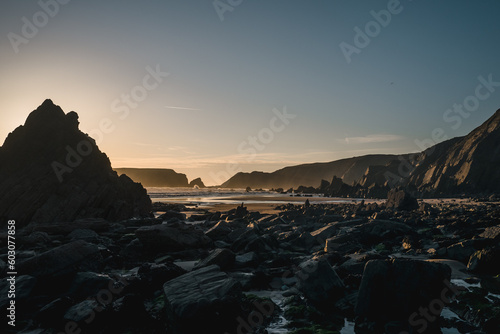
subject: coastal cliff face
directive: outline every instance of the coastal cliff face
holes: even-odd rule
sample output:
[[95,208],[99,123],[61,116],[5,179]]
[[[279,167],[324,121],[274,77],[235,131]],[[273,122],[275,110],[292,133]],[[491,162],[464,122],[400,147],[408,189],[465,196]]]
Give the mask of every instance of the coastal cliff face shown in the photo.
[[330,180],[334,177],[342,178],[343,182],[350,185],[358,182],[363,176],[368,167],[374,165],[385,165],[393,160],[397,160],[397,155],[365,155],[367,156],[356,157],[325,163],[313,163],[287,167],[271,173],[258,172],[246,173],[238,173],[221,185],[222,187],[229,188],[244,188],[248,186],[252,188],[296,188],[300,186],[307,186],[318,187],[322,180]]
[[387,189],[399,186],[406,187],[419,194],[427,197],[438,196],[453,196],[461,194],[488,194],[500,192],[500,114],[500,109],[484,123],[465,136],[453,138],[435,145],[420,153],[400,155],[372,155],[350,158],[327,163],[310,164],[287,167],[272,173],[257,172],[236,174],[221,186],[225,187],[242,188],[249,186],[253,188],[287,188],[292,187],[296,189],[300,186],[317,187],[321,190],[321,181],[325,180],[344,184],[341,192],[339,184],[330,187],[325,193],[331,196],[363,196],[372,193],[379,197],[381,192],[387,193]]
[[30,222],[53,222],[71,221],[83,218],[102,218],[113,221],[148,215],[151,208],[151,202],[144,188],[124,175],[119,177],[112,169],[108,157],[100,151],[93,139],[79,130],[78,114],[72,111],[67,114],[50,100],[46,101],[29,115],[24,125],[19,127],[9,134],[0,150],[0,216],[3,221],[15,219],[18,225],[24,225]]
[[439,144],[421,153],[420,161],[409,179],[408,183],[419,191],[431,195],[436,195],[464,193],[492,193],[500,191],[500,109],[484,123],[465,136]]
[[188,180],[186,174],[178,173],[171,169],[164,169],[142,168],[115,168],[114,170],[119,174],[125,174],[129,177],[136,182],[140,182],[144,187],[188,187],[189,185]]

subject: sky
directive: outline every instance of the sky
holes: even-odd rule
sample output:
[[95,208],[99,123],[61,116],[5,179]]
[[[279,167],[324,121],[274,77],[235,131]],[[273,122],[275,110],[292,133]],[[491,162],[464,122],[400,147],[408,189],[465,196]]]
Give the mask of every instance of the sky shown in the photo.
[[66,112],[75,111],[80,115],[80,129],[95,138],[100,149],[108,155],[113,167],[171,168],[187,175],[189,181],[200,176],[207,185],[219,184],[239,171],[270,171],[296,164],[329,161],[368,154],[417,152],[444,139],[467,134],[500,109],[499,22],[500,2],[493,0],[476,1],[454,0],[368,0],[364,1],[288,0],[149,0],[143,1],[119,0],[51,0],[29,1],[4,0],[0,14],[0,143],[46,99],[50,98]]

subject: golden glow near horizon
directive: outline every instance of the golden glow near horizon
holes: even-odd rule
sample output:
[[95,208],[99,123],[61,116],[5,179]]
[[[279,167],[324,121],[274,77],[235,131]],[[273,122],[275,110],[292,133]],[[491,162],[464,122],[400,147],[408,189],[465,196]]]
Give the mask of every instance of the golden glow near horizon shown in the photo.
[[[493,3],[463,3],[450,17],[448,5],[438,2],[431,5],[413,1],[358,54],[353,54],[349,65],[339,46],[342,42],[353,44],[354,28],[371,20],[370,11],[382,9],[372,2],[327,2],[313,6],[299,2],[287,2],[287,11],[278,2],[256,1],[236,8],[221,22],[211,3],[201,2],[195,5],[180,1],[156,2],[148,5],[138,2],[111,2],[90,0],[68,2],[15,51],[8,37],[0,40],[1,77],[0,82],[0,141],[26,120],[27,115],[49,97],[66,112],[75,111],[80,115],[80,129],[96,139],[101,150],[109,156],[114,167],[170,168],[187,175],[190,180],[200,176],[207,185],[219,183],[210,175],[217,173],[230,176],[239,171],[272,171],[288,165],[327,161],[373,153],[403,153],[419,151],[416,140],[423,141],[437,128],[442,128],[448,137],[463,135],[487,119],[500,105],[500,94],[492,93],[456,130],[443,120],[444,112],[473,92],[478,77],[492,75],[495,82],[500,80],[500,74],[496,73],[498,44],[491,43],[500,31]],[[0,28],[5,34],[26,32],[24,17],[30,20],[41,8],[38,2],[11,1],[1,13]],[[276,116],[275,109],[284,111],[297,116],[285,124]],[[463,25],[472,16],[482,18],[474,25]],[[420,25],[423,13],[428,13],[425,26]],[[448,29],[442,30],[444,20]]]

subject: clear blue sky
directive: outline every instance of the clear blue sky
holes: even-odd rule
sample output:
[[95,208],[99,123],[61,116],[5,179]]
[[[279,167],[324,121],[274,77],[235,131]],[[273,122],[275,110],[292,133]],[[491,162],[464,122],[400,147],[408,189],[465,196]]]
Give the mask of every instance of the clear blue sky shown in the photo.
[[[0,142],[46,98],[50,98],[67,112],[74,110],[80,114],[80,129],[95,135],[101,121],[109,121],[112,125],[99,141],[100,148],[108,154],[114,167],[150,167],[171,168],[187,174],[189,179],[200,176],[209,185],[236,171],[272,171],[284,166],[308,162],[326,161],[372,153],[400,153],[421,151],[414,141],[430,138],[434,129],[441,128],[448,137],[466,134],[493,114],[500,106],[500,87],[480,88],[480,99],[469,98],[471,113],[466,119],[455,112],[448,113],[448,123],[442,118],[446,111],[476,93],[479,76],[500,83],[499,51],[500,3],[494,0],[476,1],[401,0],[399,5],[394,1],[308,1],[220,0],[218,13],[212,1],[191,0],[125,1],[72,0],[55,10],[52,0],[41,0],[55,13],[45,14],[38,1],[11,1],[3,1],[0,16],[0,70]],[[367,46],[361,45],[348,62],[340,46],[343,42],[356,47],[355,26],[372,35]],[[376,23],[371,11],[387,10],[388,5],[392,11],[390,22]],[[276,116],[276,109],[283,112],[297,116],[282,123]],[[161,84],[147,74],[157,68],[169,76],[160,76]],[[121,96],[133,93],[140,99],[127,106]],[[28,29],[32,23],[38,31]]]

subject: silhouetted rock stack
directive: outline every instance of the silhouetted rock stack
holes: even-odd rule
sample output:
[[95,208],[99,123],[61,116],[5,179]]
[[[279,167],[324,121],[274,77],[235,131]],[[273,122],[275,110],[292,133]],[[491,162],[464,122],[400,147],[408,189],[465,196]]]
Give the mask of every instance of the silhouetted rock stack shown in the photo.
[[78,115],[73,111],[66,114],[50,100],[46,101],[29,115],[25,123],[9,134],[0,150],[0,217],[4,223],[6,219],[14,219],[20,227],[32,221],[40,223],[70,221],[83,218],[103,218],[113,221],[148,215],[151,208],[151,202],[144,188],[124,175],[119,177],[112,169],[108,157],[99,150],[94,140],[79,130]]
[[202,180],[200,179],[202,178],[197,178],[193,180],[189,183],[189,187],[193,187],[198,186],[200,188],[205,188],[205,186]]

